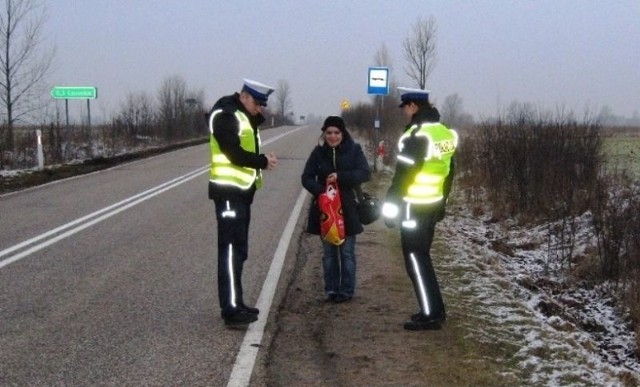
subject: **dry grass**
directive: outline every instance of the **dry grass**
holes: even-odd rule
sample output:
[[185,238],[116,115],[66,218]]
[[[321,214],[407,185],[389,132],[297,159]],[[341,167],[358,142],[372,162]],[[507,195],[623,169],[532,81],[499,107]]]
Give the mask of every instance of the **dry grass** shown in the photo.
[[127,162],[148,157],[165,152],[203,143],[205,140],[200,139],[159,147],[146,149],[111,157],[101,157],[92,159],[76,164],[64,164],[51,166],[47,166],[42,170],[31,169],[22,171],[10,177],[0,177],[0,194],[12,192],[31,187],[40,185],[74,176],[85,174],[109,168]]

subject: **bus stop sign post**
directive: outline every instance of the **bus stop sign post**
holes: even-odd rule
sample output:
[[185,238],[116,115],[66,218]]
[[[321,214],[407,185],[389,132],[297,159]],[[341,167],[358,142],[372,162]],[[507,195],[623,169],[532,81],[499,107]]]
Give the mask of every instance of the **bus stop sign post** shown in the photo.
[[[380,107],[382,100],[382,96],[389,94],[389,68],[385,67],[370,67],[368,71],[368,94],[376,96],[376,117],[374,123],[374,148],[378,143],[378,132],[380,129]],[[377,157],[374,156],[374,171],[377,171]]]

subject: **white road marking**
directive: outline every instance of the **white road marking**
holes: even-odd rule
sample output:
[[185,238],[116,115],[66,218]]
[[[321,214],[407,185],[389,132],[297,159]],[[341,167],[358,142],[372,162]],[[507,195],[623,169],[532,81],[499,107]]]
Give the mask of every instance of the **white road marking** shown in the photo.
[[306,190],[303,189],[300,193],[288,220],[276,250],[256,305],[261,311],[259,319],[255,322],[249,325],[243,341],[239,351],[227,385],[229,387],[240,387],[249,386],[250,379],[256,358],[264,332],[267,320],[284,262],[286,254],[293,232],[301,211],[306,195]]
[[[145,201],[157,195],[184,183],[208,171],[208,167],[203,167],[131,197],[82,217],[37,236],[8,248],[0,251],[0,257],[4,256],[31,245],[33,246],[4,260],[0,261],[0,269],[25,257],[70,236],[75,234],[93,225],[109,218],[127,209]],[[72,229],[60,234],[59,233],[70,228]],[[44,239],[44,242],[36,243]]]
[[[246,333],[237,356],[229,381],[227,386],[248,386],[273,300],[290,241],[307,193],[302,189],[291,213],[276,250],[256,305],[262,312],[261,317],[254,323],[250,325]],[[27,249],[0,261],[0,269],[29,255],[51,245],[147,200],[157,195],[184,183],[208,171],[210,167],[207,165],[126,199],[82,217],[32,238],[0,251],[0,258],[25,248]],[[307,127],[303,126],[276,136],[264,142],[263,146]]]
[[[159,194],[184,183],[208,171],[210,167],[207,165],[152,188],[109,206],[48,231],[37,236],[0,251],[0,258],[25,248],[33,246],[25,250],[0,261],[0,269],[25,257],[70,236],[123,211],[147,200]],[[263,145],[267,145],[280,139],[281,138],[294,133],[307,127],[303,126],[278,135],[265,141]],[[71,229],[63,233],[62,232],[67,229]],[[43,240],[43,242],[36,243]]]

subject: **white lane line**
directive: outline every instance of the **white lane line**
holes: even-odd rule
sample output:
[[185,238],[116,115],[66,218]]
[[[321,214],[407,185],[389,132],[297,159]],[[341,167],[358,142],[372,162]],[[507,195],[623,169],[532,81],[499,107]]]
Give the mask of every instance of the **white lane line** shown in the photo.
[[272,142],[274,142],[285,136],[295,133],[301,130],[306,129],[309,127],[307,126],[302,126],[292,130],[290,130],[275,136],[265,141],[263,145],[267,145]]
[[80,225],[38,244],[10,257],[0,261],[0,269],[29,255],[53,244],[104,220],[170,189],[182,184],[200,175],[208,170],[208,166],[191,172],[136,195],[90,214],[58,227],[38,236],[25,241],[4,250],[0,251],[0,257],[6,255],[63,231],[72,227],[80,223]]
[[[306,194],[305,189],[301,191],[283,232],[257,302],[256,306],[263,311],[261,317],[248,328],[236,360],[227,386],[248,386],[264,331],[277,286],[293,231],[299,217]],[[0,251],[0,257],[30,245],[90,219],[94,219],[4,260],[0,261],[0,268],[8,265],[91,226],[155,196],[190,180],[209,170],[209,166],[207,165],[184,175],[97,211],[4,250]],[[265,141],[263,145],[267,145],[285,136],[307,128],[306,125],[276,136]],[[93,218],[104,213],[104,215]]]
[[198,174],[202,173],[207,170],[200,169],[195,170],[150,189],[123,200],[114,204],[77,219],[73,221],[58,227],[33,238],[29,239],[4,250],[0,250],[0,257],[1,257],[39,241],[73,226],[80,223],[125,204],[129,202],[149,194],[168,185],[172,184],[185,178],[185,177],[195,173]]
[[[206,165],[188,173],[114,204],[77,219],[32,238],[0,251],[0,258],[25,248],[47,238],[52,238],[46,241],[36,245],[20,253],[0,261],[0,269],[29,255],[80,231],[90,226],[108,218],[124,210],[142,202],[158,194],[183,183],[209,170],[209,166]],[[275,136],[265,141],[263,145],[267,145],[295,132],[307,128],[307,126],[303,126]],[[51,237],[61,232],[98,216],[103,213],[107,214],[59,235],[55,237]],[[120,210],[113,210],[123,206]],[[128,205],[125,204],[132,202],[132,204]]]
[[303,189],[300,193],[288,220],[275,253],[256,305],[261,311],[259,319],[248,327],[239,351],[227,385],[229,387],[242,387],[249,386],[250,379],[256,358],[264,332],[267,320],[284,262],[286,254],[293,232],[301,211],[306,195],[306,190]]

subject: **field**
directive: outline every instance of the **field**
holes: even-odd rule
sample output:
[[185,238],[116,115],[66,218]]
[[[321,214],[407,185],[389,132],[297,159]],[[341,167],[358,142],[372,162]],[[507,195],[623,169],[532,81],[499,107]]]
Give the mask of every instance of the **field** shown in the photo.
[[640,177],[640,136],[634,136],[626,134],[616,134],[611,136],[603,137],[603,152],[606,158],[608,167],[615,168],[628,169],[635,177]]

